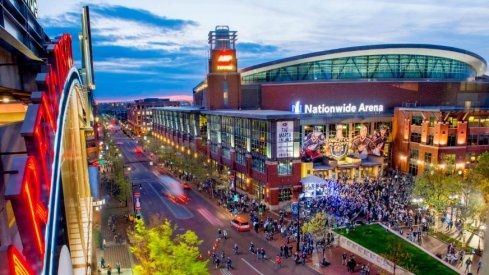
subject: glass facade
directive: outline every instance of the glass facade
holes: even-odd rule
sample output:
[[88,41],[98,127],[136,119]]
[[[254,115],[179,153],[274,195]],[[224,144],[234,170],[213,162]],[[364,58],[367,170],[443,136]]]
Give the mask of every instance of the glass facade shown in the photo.
[[252,74],[242,73],[242,84],[247,84],[273,82],[328,80],[375,79],[426,79],[449,80],[457,80],[461,81],[476,76],[476,71],[469,65],[460,61],[442,57],[422,55],[390,54],[386,55],[375,55],[347,57],[321,60],[280,67]]

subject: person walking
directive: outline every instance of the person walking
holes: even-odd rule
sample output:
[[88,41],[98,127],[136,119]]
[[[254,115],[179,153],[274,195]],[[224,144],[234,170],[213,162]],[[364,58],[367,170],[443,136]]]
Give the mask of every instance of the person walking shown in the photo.
[[104,257],[102,257],[100,263],[101,261],[101,267],[104,268],[105,268],[105,261]]
[[344,252],[342,255],[342,265],[346,265],[347,263],[347,254]]
[[117,262],[116,264],[117,274],[121,274],[121,266],[120,262]]
[[471,257],[468,257],[465,263],[466,264],[466,268],[464,273],[466,273],[470,271],[470,266],[471,268],[472,262]]
[[107,267],[107,275],[111,275],[112,267],[111,269],[110,263]]
[[281,257],[278,255],[277,254],[275,261],[279,268],[281,267]]
[[228,236],[228,234],[227,230],[224,229],[223,232],[224,239],[227,240]]

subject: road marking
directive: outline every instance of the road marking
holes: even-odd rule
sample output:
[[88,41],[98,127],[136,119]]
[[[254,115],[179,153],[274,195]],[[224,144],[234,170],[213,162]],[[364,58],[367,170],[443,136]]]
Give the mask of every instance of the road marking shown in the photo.
[[208,210],[204,208],[199,208],[198,207],[197,212],[199,212],[210,224],[218,226],[223,226],[223,223],[217,218]]
[[251,264],[243,258],[240,259],[243,261],[255,271],[259,274],[261,275],[265,275],[262,273],[258,270]]
[[217,226],[223,226],[223,223],[213,215],[207,209],[203,208],[198,208],[197,211],[211,224]]
[[224,268],[221,268],[220,270],[221,274],[226,275],[232,275],[232,273],[228,270]]

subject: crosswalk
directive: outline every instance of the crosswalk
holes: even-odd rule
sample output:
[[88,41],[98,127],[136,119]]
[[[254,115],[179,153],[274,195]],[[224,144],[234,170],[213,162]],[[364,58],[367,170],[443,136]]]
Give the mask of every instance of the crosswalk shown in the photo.
[[220,270],[221,274],[226,275],[232,275],[232,272],[231,272],[225,268],[221,268]]

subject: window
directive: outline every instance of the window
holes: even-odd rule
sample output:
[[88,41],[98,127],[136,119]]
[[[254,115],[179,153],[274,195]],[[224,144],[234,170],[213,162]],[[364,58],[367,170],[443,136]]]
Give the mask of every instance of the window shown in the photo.
[[270,136],[269,129],[269,125],[268,121],[260,120],[252,120],[252,130],[251,147],[251,151],[265,157],[272,157],[269,153],[270,143],[269,145]]
[[436,117],[432,115],[431,117],[430,115],[429,127],[434,127],[436,123]]
[[410,159],[417,160],[418,160],[419,156],[419,150],[415,149],[411,149],[410,152]]
[[410,137],[411,142],[413,142],[420,143],[421,141],[421,133],[413,132],[411,134],[411,139]]
[[211,152],[217,154],[218,152],[218,145],[213,143],[212,143],[210,147],[211,147],[210,150],[211,148]]
[[467,137],[467,144],[468,146],[473,145],[477,145],[478,143],[478,135],[476,134],[469,134]]
[[449,129],[450,128],[457,128],[458,124],[457,126],[458,119],[455,117],[449,117],[447,121]]
[[409,173],[412,175],[417,175],[418,173],[418,167],[417,163],[413,162],[410,162],[409,165]]
[[433,135],[428,135],[427,145],[433,145],[433,141],[434,137]]
[[424,161],[426,164],[430,164],[432,160],[432,153],[430,153],[426,152],[424,156]]
[[233,138],[233,127],[234,121],[233,117],[227,117],[223,116],[221,119],[221,140],[222,144],[226,145],[229,147],[233,147],[234,143]]
[[252,169],[258,172],[265,173],[265,160],[257,157],[252,157]]
[[236,154],[236,158],[235,162],[241,165],[246,166],[246,157],[245,153],[239,152],[237,150]]
[[448,135],[448,139],[447,146],[456,146],[456,134],[453,133]]
[[230,149],[225,147],[223,147],[222,150],[222,157],[229,160],[231,158],[230,153]]
[[421,126],[423,121],[423,117],[420,115],[413,115],[412,118],[411,124],[414,125]]
[[285,160],[281,161],[278,161],[278,175],[281,176],[292,175],[292,160]]
[[468,123],[469,127],[478,127],[479,125],[479,117],[470,116],[468,120]]
[[489,145],[489,134],[481,134],[483,135],[479,135],[478,144],[481,145]]
[[466,156],[466,162],[472,163],[476,163],[477,162],[477,158],[476,154],[472,152],[473,153],[467,153]]
[[279,202],[283,201],[287,201],[291,200],[292,194],[292,192],[290,188],[281,188],[280,190],[279,188],[279,193],[278,198]]

